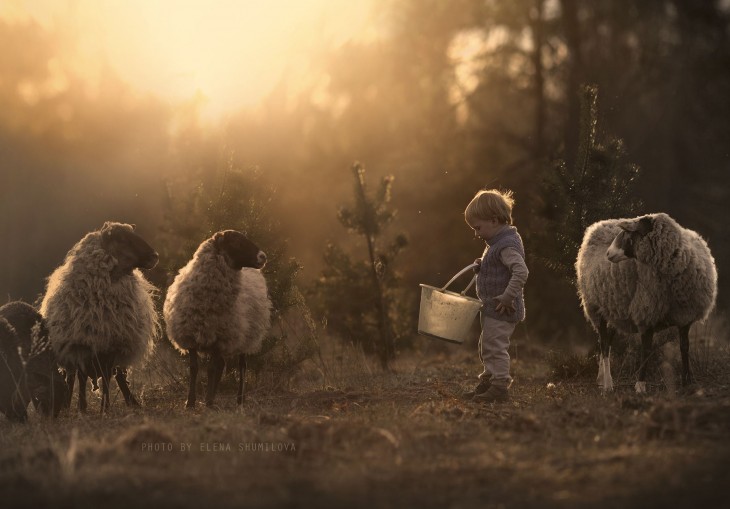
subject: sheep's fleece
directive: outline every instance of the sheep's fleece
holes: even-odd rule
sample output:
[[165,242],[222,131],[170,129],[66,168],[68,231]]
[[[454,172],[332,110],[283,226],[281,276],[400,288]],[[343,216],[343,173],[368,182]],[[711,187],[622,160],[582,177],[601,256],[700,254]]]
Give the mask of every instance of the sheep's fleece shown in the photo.
[[640,219],[600,221],[590,226],[586,231],[576,264],[580,299],[586,316],[596,327],[602,316],[613,328],[629,333],[652,329],[657,330],[674,325],[681,326],[706,318],[714,307],[717,293],[717,274],[714,260],[706,243],[696,232],[682,227],[665,213],[649,215],[653,222],[652,230],[634,244],[635,258],[612,264],[606,257],[607,248],[621,231],[618,223],[636,221]]
[[270,326],[271,305],[265,279],[260,270],[252,268],[232,269],[225,261],[223,256],[217,253],[212,238],[202,243],[188,264],[180,270],[168,291],[164,306],[164,316],[168,337],[176,348],[183,353],[191,349],[196,349],[206,352],[217,350],[223,355],[251,354],[259,351],[264,337]]
[[[131,366],[140,361],[153,350],[155,337],[159,334],[159,321],[152,298],[157,290],[137,269],[113,283],[110,276],[118,261],[102,248],[100,231],[95,231],[88,234],[69,251],[63,264],[55,270],[48,280],[47,289],[41,307],[41,313],[46,320],[51,344],[58,357],[59,364],[66,366],[78,365],[89,360],[83,356],[114,352],[116,365]],[[130,225],[118,225],[132,229]]]

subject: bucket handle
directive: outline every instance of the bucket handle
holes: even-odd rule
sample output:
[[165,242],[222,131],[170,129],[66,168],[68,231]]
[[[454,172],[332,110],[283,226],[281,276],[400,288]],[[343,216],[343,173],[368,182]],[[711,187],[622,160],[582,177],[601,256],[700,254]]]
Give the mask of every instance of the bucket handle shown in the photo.
[[[452,284],[455,280],[463,274],[479,266],[478,264],[472,263],[460,271],[447,282],[445,286],[440,291],[445,291],[448,286]],[[469,284],[460,294],[465,295],[468,290],[469,290],[476,280],[477,275],[474,275]]]

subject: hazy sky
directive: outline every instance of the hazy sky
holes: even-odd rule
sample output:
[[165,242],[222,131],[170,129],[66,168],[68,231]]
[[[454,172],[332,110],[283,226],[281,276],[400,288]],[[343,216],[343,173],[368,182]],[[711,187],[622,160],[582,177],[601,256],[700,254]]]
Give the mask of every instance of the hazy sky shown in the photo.
[[63,62],[92,81],[97,80],[105,64],[141,92],[148,91],[172,101],[186,100],[201,92],[206,99],[203,114],[210,118],[217,118],[239,108],[254,106],[285,75],[294,82],[305,83],[313,78],[307,73],[320,49],[341,44],[349,39],[376,37],[372,22],[372,0],[23,0],[3,0],[0,4],[0,17],[17,22],[35,21],[61,35],[61,40],[69,45],[74,62]]

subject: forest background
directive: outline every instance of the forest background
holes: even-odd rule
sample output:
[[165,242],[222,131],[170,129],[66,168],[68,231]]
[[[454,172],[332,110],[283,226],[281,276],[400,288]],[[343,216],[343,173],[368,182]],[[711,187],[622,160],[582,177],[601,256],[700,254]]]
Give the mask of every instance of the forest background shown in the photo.
[[331,243],[358,257],[365,251],[364,238],[350,233],[338,222],[338,208],[353,201],[352,163],[361,160],[371,182],[392,175],[393,234],[405,232],[409,243],[396,260],[407,315],[417,316],[418,283],[441,285],[483,251],[463,219],[463,209],[476,191],[487,186],[514,190],[516,199],[514,220],[526,243],[531,273],[527,293],[529,331],[546,342],[561,341],[586,328],[570,278],[555,265],[565,250],[560,235],[567,210],[558,210],[563,198],[553,185],[559,160],[572,169],[580,153],[581,86],[592,83],[598,91],[598,138],[615,145],[626,162],[637,165],[631,191],[640,213],[663,211],[706,238],[719,265],[719,312],[728,311],[730,237],[724,231],[730,187],[730,2],[681,0],[579,2],[574,0],[475,1],[400,0],[373,2],[369,14],[375,34],[320,48],[305,84],[284,75],[262,101],[212,120],[204,116],[206,97],[202,92],[180,102],[137,90],[110,67],[103,67],[92,82],[75,64],[80,54],[73,33],[29,19],[0,19],[0,291],[4,300],[21,298],[31,302],[44,290],[44,281],[76,241],[108,219],[129,222],[162,253],[162,263],[149,277],[163,290],[182,263],[205,211],[183,207],[196,192],[214,197],[232,170],[247,175],[253,187],[246,192],[262,203],[278,241],[286,241],[285,256],[293,256],[303,268],[297,280],[313,300],[326,263],[323,256]]

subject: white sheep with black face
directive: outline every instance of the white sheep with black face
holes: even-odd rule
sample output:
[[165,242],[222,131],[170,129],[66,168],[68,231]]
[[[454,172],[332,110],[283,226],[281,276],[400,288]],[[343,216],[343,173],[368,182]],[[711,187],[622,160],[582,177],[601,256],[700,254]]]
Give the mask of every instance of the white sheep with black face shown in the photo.
[[225,230],[217,233],[199,246],[189,263],[179,271],[168,291],[163,310],[168,338],[179,351],[189,355],[190,369],[190,380],[187,407],[194,408],[196,400],[196,380],[198,368],[198,351],[210,355],[206,404],[212,406],[225,363],[224,358],[237,355],[239,362],[239,380],[237,400],[239,405],[243,402],[246,362],[246,355],[259,352],[264,337],[270,326],[271,305],[265,279],[260,270],[266,263],[266,255],[250,240],[243,234],[234,230]]
[[109,406],[109,381],[116,366],[116,380],[128,405],[138,405],[127,384],[125,368],[139,364],[151,351],[159,331],[159,321],[153,300],[156,289],[144,277],[139,269],[152,269],[158,261],[158,254],[129,224],[106,222],[100,230],[89,233],[70,250],[63,263],[48,279],[47,288],[41,307],[41,313],[46,320],[51,344],[60,364],[68,369],[70,391],[73,387],[73,373],[78,371],[79,385],[79,407],[83,412],[86,407],[85,388],[88,375],[95,381],[99,375],[102,379],[102,412]]
[[682,362],[682,384],[686,385],[692,382],[688,356],[690,327],[694,322],[705,320],[714,308],[717,294],[717,274],[714,260],[707,244],[696,232],[682,227],[667,214],[657,213],[630,219],[613,219],[598,222],[587,228],[576,262],[579,295],[584,313],[598,333],[600,350],[598,383],[605,391],[613,389],[610,367],[610,351],[613,332],[639,333],[642,339],[641,367],[635,388],[637,392],[646,392],[646,368],[655,332],[674,326],[678,327]]

